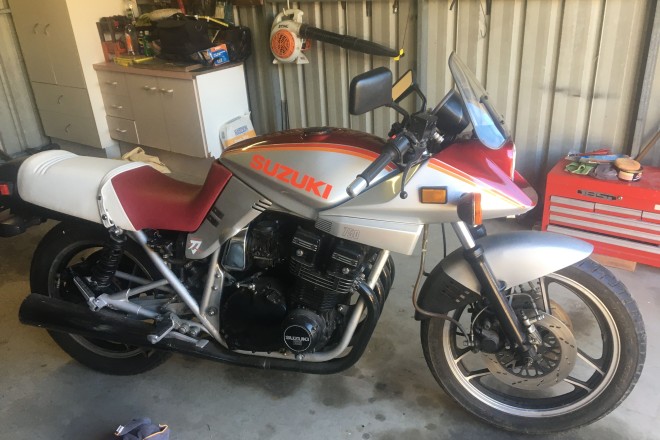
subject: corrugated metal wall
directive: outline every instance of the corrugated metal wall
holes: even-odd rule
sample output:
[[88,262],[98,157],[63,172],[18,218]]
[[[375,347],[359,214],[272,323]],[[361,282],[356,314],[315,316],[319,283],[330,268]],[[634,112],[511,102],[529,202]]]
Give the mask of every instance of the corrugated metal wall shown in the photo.
[[[371,57],[315,42],[308,56],[310,65],[273,65],[268,48],[268,35],[273,18],[287,3],[266,2],[263,8],[253,7],[237,8],[239,21],[252,29],[258,51],[248,62],[250,95],[256,129],[261,132],[290,127],[329,125],[355,128],[384,136],[395,116],[389,109],[358,117],[349,116],[347,109],[348,84],[354,75],[380,65],[388,65],[396,75],[414,66],[431,105],[439,101],[452,84],[447,65],[448,55],[455,50],[485,85],[497,107],[504,114],[518,147],[518,168],[532,178],[540,176],[566,152],[606,147],[625,153],[635,152],[644,136],[660,125],[657,96],[660,92],[659,70],[647,68],[647,60],[653,58],[651,39],[655,9],[656,0],[449,0],[374,0],[370,1],[303,1],[290,4],[305,11],[304,21],[318,27],[371,40],[394,47],[400,47],[406,25],[406,55],[399,64],[377,57]],[[644,83],[648,97],[647,108],[639,108]],[[660,158],[658,147],[649,158],[656,163]],[[645,120],[635,137],[636,121]]]
[[[633,141],[633,153],[637,154],[646,144],[660,129],[660,7],[656,7],[655,15],[652,29],[647,33],[651,35],[649,46],[647,61],[645,69],[639,106],[636,123],[635,134]],[[643,163],[658,167],[660,167],[660,141],[655,146],[645,157]]]
[[10,155],[15,155],[26,148],[43,146],[48,143],[48,139],[44,137],[39,118],[35,107],[29,82],[24,66],[20,50],[9,9],[6,0],[0,0],[0,151]]

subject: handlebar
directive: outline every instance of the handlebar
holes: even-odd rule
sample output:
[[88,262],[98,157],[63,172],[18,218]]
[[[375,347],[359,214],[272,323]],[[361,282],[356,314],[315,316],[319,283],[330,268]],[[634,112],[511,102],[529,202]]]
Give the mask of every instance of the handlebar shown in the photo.
[[389,139],[383,147],[382,151],[379,157],[373,162],[360,174],[356,178],[346,189],[348,196],[355,197],[368,188],[370,184],[390,162],[396,161],[400,161],[411,146],[409,139],[405,136],[401,135],[394,138]]

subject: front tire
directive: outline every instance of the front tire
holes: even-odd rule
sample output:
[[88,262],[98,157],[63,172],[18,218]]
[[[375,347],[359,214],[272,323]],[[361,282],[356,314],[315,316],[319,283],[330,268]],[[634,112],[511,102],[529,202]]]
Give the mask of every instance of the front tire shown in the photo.
[[[47,233],[39,244],[33,256],[30,275],[31,292],[79,304],[85,304],[84,300],[68,276],[67,269],[75,264],[81,272],[87,271],[107,240],[108,232],[100,225],[81,223],[70,224],[60,223]],[[158,366],[170,357],[170,353],[74,335],[61,332],[49,331],[51,338],[68,354],[82,364],[101,373],[116,375],[130,375],[145,372]],[[148,279],[157,279],[161,276],[151,264],[147,256],[137,244],[131,240],[127,240],[120,264],[120,270]],[[130,287],[125,280],[113,279],[113,285],[118,289]]]
[[[568,377],[551,386],[544,385],[537,375],[517,369],[520,377],[515,380],[504,378],[506,371],[490,367],[484,353],[474,353],[461,345],[465,338],[454,323],[438,319],[425,320],[421,325],[422,346],[427,363],[437,382],[458,403],[484,421],[504,429],[525,433],[547,433],[567,430],[591,423],[603,417],[619,405],[632,390],[641,373],[645,358],[646,338],[641,314],[626,288],[609,271],[589,258],[536,281],[537,291],[546,292],[551,301],[552,315],[564,323],[564,335],[567,327],[574,334],[577,347],[576,362],[567,364],[571,370]],[[465,307],[453,312],[452,316],[466,328],[470,328],[472,318]],[[532,390],[518,384],[524,380],[539,384],[539,389]],[[519,294],[529,296],[529,291]],[[564,301],[564,306],[554,307]]]

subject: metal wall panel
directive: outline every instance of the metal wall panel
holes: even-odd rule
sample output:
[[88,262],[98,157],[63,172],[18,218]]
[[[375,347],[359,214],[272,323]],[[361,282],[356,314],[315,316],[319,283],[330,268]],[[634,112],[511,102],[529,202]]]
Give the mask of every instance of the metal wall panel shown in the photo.
[[[349,83],[347,57],[347,51],[336,46],[321,43],[317,46],[322,47],[326,69],[325,87],[326,95],[326,110],[329,126],[349,127],[348,95],[347,88]],[[339,2],[321,3],[322,18],[321,23],[324,29],[328,29],[341,34],[346,34],[346,27],[345,10]]]
[[644,64],[642,57],[644,21],[647,17],[648,5],[646,1],[606,1],[602,27],[602,34],[598,58],[591,112],[588,124],[588,135],[584,145],[589,148],[605,145],[612,148],[617,152],[628,153],[631,149],[632,136],[634,131],[635,109],[639,103],[636,94],[638,81]]
[[561,29],[553,95],[553,103],[549,138],[547,163],[552,164],[567,153],[575,150],[586,141],[590,115],[594,98],[594,86],[597,67],[599,63],[599,50],[605,5],[605,0],[578,2],[573,1],[565,3],[562,15]]
[[277,67],[273,65],[269,47],[270,26],[272,22],[272,13],[265,8],[249,7],[237,8],[234,15],[239,23],[250,28],[253,41],[253,52],[246,62],[245,66],[252,121],[258,134],[269,133],[282,128],[281,120],[283,103],[281,99],[280,88],[277,71]]
[[[660,83],[660,7],[656,7],[654,17],[650,23],[647,34],[651,35],[642,84],[633,143],[633,152],[635,157],[660,129]],[[642,162],[644,164],[660,167],[660,140],[646,155]]]
[[[355,0],[343,1],[292,1],[290,6],[304,9],[304,22],[339,33],[352,35],[395,47],[400,46],[407,23],[406,56],[399,62],[364,55],[317,42],[308,54],[310,65],[284,65],[270,71],[257,73],[259,85],[281,83],[280,94],[287,103],[288,113],[285,117],[291,127],[325,125],[349,127],[384,135],[397,116],[393,111],[382,109],[360,116],[348,116],[348,85],[352,77],[369,69],[383,65],[390,67],[396,76],[414,65],[422,88],[434,106],[453,84],[446,64],[449,54],[454,50],[486,85],[497,108],[503,112],[518,147],[518,168],[535,183],[541,184],[546,171],[567,152],[606,147],[618,152],[633,153],[658,124],[660,85],[657,57],[652,59],[651,35],[657,35],[658,20],[653,24],[656,0],[452,0]],[[267,2],[263,9],[267,18],[259,23],[267,28],[257,31],[267,36],[274,14],[286,6],[286,2]],[[262,133],[266,126],[284,126],[272,113],[262,120],[275,122],[257,124]],[[654,152],[650,157],[656,165],[660,159],[660,153]],[[268,58],[262,65],[273,60],[267,50],[260,53]],[[260,8],[238,8],[242,18],[246,10]],[[276,79],[266,80],[274,71]]]
[[49,140],[44,136],[34,102],[30,86],[23,62],[11,15],[6,0],[0,0],[0,151],[10,155],[16,155],[27,148],[44,146]]

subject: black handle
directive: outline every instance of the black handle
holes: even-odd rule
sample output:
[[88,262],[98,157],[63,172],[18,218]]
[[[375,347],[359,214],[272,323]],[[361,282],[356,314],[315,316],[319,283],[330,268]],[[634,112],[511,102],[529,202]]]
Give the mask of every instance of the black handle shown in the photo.
[[399,136],[388,140],[384,146],[379,157],[373,162],[360,174],[356,178],[347,188],[347,193],[353,197],[364,191],[389,163],[395,161],[401,162],[403,157],[410,147],[410,141],[404,136]]
[[389,48],[380,44],[350,36],[339,34],[310,26],[303,23],[300,27],[299,33],[302,38],[309,38],[335,45],[347,49],[378,56],[397,57],[400,53],[395,49]]

